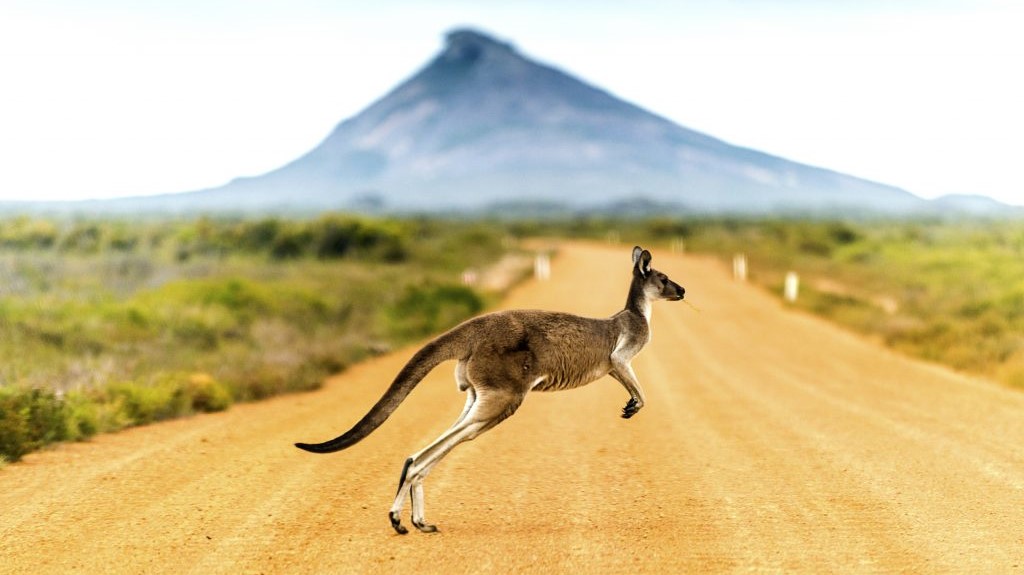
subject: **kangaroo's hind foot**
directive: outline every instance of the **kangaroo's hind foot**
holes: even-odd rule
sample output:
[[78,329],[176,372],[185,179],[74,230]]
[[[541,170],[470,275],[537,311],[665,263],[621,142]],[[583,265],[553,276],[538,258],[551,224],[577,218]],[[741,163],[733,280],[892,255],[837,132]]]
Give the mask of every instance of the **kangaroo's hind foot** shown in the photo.
[[403,535],[407,534],[408,532],[407,528],[402,525],[401,524],[400,514],[393,511],[392,510],[389,514],[390,523],[397,533]]
[[436,525],[420,522],[413,520],[412,522],[415,527],[422,532],[427,533],[431,533],[438,532]]

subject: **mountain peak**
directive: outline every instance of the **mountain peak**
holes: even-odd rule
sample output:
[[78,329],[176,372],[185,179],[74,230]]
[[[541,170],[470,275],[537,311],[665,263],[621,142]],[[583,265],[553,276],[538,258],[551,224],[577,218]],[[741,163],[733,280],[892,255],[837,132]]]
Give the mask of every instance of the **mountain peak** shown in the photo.
[[511,44],[499,41],[491,36],[477,30],[466,28],[454,29],[446,34],[446,45],[441,57],[447,61],[455,61],[469,63],[475,62],[488,53],[504,53],[508,54],[515,53],[515,49]]

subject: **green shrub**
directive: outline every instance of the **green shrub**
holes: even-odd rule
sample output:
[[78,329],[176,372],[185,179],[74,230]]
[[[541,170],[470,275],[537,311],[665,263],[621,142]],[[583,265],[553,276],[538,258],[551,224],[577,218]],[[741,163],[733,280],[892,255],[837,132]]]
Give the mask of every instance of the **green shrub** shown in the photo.
[[408,256],[403,233],[399,226],[354,217],[324,216],[310,226],[310,234],[313,239],[315,255],[320,258],[339,258],[351,255],[369,258],[379,258],[392,263],[404,260]]
[[129,425],[143,425],[187,414],[189,406],[184,396],[178,392],[177,386],[164,382],[152,385],[148,385],[131,382],[121,382],[108,385],[104,390],[107,401],[118,406]]
[[102,389],[91,395],[89,404],[83,404],[82,410],[86,413],[86,419],[94,418],[96,425],[97,432],[111,432],[120,430],[137,424],[124,409],[124,403],[121,398],[107,393]]
[[60,247],[62,250],[84,254],[92,254],[98,252],[101,246],[103,231],[99,224],[95,223],[82,223],[74,226],[70,231],[65,234],[60,243]]
[[43,220],[32,220],[26,217],[19,217],[0,226],[0,248],[27,250],[35,250],[48,249],[56,243],[58,236],[57,227],[51,222]]
[[267,250],[274,245],[282,225],[281,221],[273,218],[266,218],[248,222],[243,222],[239,224],[236,230],[236,241],[239,247],[245,250],[254,252]]
[[463,319],[479,313],[484,308],[484,302],[480,296],[470,288],[454,284],[440,284],[442,285],[409,286],[402,296],[388,311],[392,331],[401,339],[417,339],[451,327]]
[[17,461],[25,454],[48,444],[69,438],[68,419],[69,412],[64,402],[52,391],[40,389],[0,388],[0,453],[7,461]]
[[67,419],[68,412],[65,402],[56,396],[53,391],[35,388],[26,393],[29,434],[35,448],[55,442],[64,440],[68,438]]
[[67,407],[66,416],[67,439],[74,441],[84,440],[104,430],[101,425],[98,405],[87,395],[80,392],[72,392],[65,397]]
[[281,394],[318,389],[322,385],[324,378],[334,372],[325,368],[325,364],[315,359],[308,359],[295,363],[271,363],[267,362],[252,364],[245,366],[237,366],[221,375],[223,379],[231,378],[230,383],[231,394],[236,400],[243,401],[259,400]]
[[0,388],[0,456],[9,462],[15,462],[32,449],[28,419],[23,409],[23,404],[18,395]]
[[207,351],[216,350],[220,345],[220,330],[210,321],[210,317],[198,311],[190,313],[184,313],[170,321],[170,332],[177,342],[198,350]]
[[196,294],[202,303],[208,305],[219,305],[234,313],[255,314],[265,313],[269,307],[268,296],[251,282],[235,278],[231,278],[225,281],[196,283]]
[[192,412],[214,412],[226,410],[231,404],[232,400],[230,389],[216,381],[207,373],[196,373],[187,376],[175,392],[180,396],[175,400],[188,406]]
[[276,235],[270,248],[270,254],[272,258],[280,260],[295,259],[304,255],[312,240],[312,235],[306,227],[294,225],[281,228]]

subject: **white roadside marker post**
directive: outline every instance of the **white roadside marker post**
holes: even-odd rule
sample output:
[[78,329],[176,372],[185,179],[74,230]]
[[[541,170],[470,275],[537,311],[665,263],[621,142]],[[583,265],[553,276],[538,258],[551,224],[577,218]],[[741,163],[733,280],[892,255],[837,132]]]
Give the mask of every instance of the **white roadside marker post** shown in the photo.
[[539,253],[535,256],[534,267],[534,274],[536,279],[544,281],[549,280],[551,272],[549,256],[547,254]]
[[784,284],[784,299],[788,302],[792,303],[797,300],[799,288],[799,279],[796,272],[791,271],[786,273]]
[[735,280],[743,282],[747,281],[747,260],[745,254],[735,254],[733,260],[733,275]]

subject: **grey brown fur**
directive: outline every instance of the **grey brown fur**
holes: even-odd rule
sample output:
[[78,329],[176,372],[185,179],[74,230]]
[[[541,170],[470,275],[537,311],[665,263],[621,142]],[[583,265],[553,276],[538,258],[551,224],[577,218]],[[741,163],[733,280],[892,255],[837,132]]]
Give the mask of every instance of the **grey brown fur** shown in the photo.
[[486,314],[469,320],[429,342],[410,359],[381,398],[353,428],[336,438],[320,444],[296,443],[298,448],[317,453],[329,453],[349,447],[364,438],[385,421],[418,383],[436,366],[446,360],[458,360],[455,372],[458,389],[467,393],[464,410],[455,423],[435,441],[408,459],[403,469],[397,495],[389,513],[391,524],[398,533],[408,533],[399,520],[406,496],[412,497],[412,524],[423,532],[436,531],[436,527],[424,521],[423,481],[432,468],[459,443],[473,439],[515,413],[528,391],[553,391],[579,387],[609,374],[624,386],[631,397],[622,411],[622,418],[630,418],[644,406],[644,395],[630,365],[632,359],[650,339],[650,307],[653,299],[682,300],[684,289],[650,266],[651,254],[637,246],[632,251],[633,273],[625,309],[606,319],[588,318],[564,313],[533,310],[513,310]]

